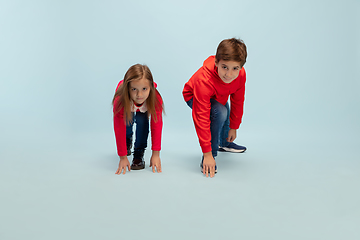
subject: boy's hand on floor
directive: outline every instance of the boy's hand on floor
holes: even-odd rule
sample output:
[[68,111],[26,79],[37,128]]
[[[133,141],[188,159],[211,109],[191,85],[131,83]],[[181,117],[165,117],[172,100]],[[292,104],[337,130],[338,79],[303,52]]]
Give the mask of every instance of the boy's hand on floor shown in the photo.
[[161,166],[161,162],[159,154],[159,151],[153,151],[153,153],[150,160],[150,167],[152,167],[152,170],[154,174],[155,172],[155,167],[158,173],[162,172]]
[[124,175],[126,172],[126,168],[127,166],[129,172],[130,170],[130,164],[128,160],[127,156],[121,156],[120,159],[119,166],[115,174],[116,174],[120,175],[122,171]]
[[211,152],[207,153],[204,153],[203,168],[203,174],[207,177],[209,176],[209,172],[210,172],[210,176],[211,178],[214,177],[215,173],[215,167],[216,163],[214,158],[213,157]]
[[236,129],[230,129],[228,133],[228,138],[226,140],[229,142],[233,142],[236,138]]

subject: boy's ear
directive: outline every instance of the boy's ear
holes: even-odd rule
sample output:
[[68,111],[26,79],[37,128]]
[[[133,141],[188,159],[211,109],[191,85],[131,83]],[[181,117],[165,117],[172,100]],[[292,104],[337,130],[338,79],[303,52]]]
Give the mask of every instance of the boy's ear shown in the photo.
[[215,66],[218,67],[218,62],[216,58],[215,61]]

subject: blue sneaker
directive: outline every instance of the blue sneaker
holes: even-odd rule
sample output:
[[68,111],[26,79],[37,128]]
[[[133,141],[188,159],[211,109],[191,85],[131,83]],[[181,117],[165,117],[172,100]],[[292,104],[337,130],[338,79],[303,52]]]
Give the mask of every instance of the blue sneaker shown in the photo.
[[[203,163],[204,157],[203,155],[202,160],[200,165],[201,169],[202,174],[203,172]],[[215,175],[217,172],[217,167],[215,164]],[[215,159],[215,158],[214,157],[214,159]],[[209,172],[210,174],[210,171]]]
[[246,151],[246,147],[238,145],[232,142],[226,147],[219,147],[218,151],[225,152],[241,153]]

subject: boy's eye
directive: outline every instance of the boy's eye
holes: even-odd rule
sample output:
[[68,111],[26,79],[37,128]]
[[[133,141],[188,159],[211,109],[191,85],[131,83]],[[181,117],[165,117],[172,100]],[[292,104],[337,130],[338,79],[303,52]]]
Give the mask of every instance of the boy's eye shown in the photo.
[[223,65],[223,69],[226,69],[228,67],[224,66]]

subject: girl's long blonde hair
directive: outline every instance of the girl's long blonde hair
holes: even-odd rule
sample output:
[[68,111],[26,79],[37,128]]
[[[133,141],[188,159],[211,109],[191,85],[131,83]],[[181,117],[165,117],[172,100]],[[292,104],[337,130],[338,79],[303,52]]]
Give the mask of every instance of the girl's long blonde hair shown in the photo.
[[[155,122],[158,120],[156,115],[156,111],[163,111],[163,106],[162,99],[160,94],[157,90],[154,85],[153,78],[152,74],[148,66],[139,64],[135,64],[129,68],[124,77],[123,83],[117,89],[113,98],[112,102],[114,109],[114,115],[118,114],[123,107],[124,111],[124,119],[126,123],[130,123],[132,120],[132,116],[130,102],[131,102],[129,90],[130,86],[130,82],[140,80],[144,78],[150,82],[150,92],[148,98],[146,99],[147,111],[149,116],[151,115]],[[157,95],[159,95],[161,102],[158,100]]]

